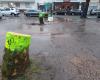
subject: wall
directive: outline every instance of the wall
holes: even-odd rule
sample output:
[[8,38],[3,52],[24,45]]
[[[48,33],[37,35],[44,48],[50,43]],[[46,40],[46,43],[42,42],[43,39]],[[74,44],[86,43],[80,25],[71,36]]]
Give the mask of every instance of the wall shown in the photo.
[[38,8],[36,3],[32,2],[34,3],[30,2],[32,3],[29,3],[29,6],[26,6],[26,3],[22,2],[24,3],[20,3],[20,9],[30,9],[28,8],[37,9]]
[[0,7],[8,7],[8,3],[1,3],[1,6]]
[[99,0],[90,0],[89,10],[90,9],[98,9],[99,7]]
[[[19,2],[20,6],[16,8],[21,9],[26,9],[30,8],[37,9],[38,7],[37,8],[37,3],[32,2],[28,2],[29,4],[29,6],[25,4],[28,4],[25,2]],[[2,2],[1,4],[0,2],[0,7],[9,7],[8,2]],[[13,1],[13,3],[14,3],[14,2]]]
[[38,9],[38,7],[37,3],[32,3],[30,4],[33,9]]
[[99,0],[90,0],[90,2],[99,2]]

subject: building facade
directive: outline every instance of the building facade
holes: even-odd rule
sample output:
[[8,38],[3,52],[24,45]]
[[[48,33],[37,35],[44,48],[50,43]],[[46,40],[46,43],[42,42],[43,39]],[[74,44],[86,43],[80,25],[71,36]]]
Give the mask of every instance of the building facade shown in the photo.
[[[89,9],[89,10],[94,9],[100,9],[100,0],[90,0]],[[78,6],[79,4],[79,9],[81,9],[81,3],[85,3],[87,1],[85,0],[70,0],[70,2],[74,2],[75,4],[75,2],[79,3]]]
[[[70,3],[71,3],[73,8],[77,8],[78,9],[78,8],[81,9],[82,4],[84,4],[86,2],[86,0],[70,0]],[[89,10],[91,10],[91,9],[100,9],[100,0],[90,0],[90,4],[89,4]],[[63,0],[66,1],[66,0]],[[68,1],[68,0],[67,1]]]
[[100,0],[90,0],[90,3],[89,8],[92,9],[100,9]]
[[17,7],[15,8],[22,9],[33,8],[37,9],[37,5],[34,0],[0,0],[0,7]]

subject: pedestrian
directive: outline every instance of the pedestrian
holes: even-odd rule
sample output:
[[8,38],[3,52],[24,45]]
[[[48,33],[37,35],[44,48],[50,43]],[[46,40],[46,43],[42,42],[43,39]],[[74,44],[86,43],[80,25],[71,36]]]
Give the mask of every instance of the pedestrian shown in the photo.
[[93,9],[90,10],[90,15],[92,15],[92,13]]
[[44,24],[44,19],[43,21],[44,15],[43,11],[42,13],[41,11],[39,14],[39,19],[40,25],[43,24]]

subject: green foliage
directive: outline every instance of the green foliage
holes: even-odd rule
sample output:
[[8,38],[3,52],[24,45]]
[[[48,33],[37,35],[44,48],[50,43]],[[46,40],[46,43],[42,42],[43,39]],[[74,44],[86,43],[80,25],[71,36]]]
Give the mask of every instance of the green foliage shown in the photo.
[[29,35],[20,34],[12,32],[7,32],[6,37],[6,42],[5,46],[6,48],[12,50],[10,51],[15,51],[16,50],[18,52],[22,51],[26,48],[29,47],[30,43],[31,36]]

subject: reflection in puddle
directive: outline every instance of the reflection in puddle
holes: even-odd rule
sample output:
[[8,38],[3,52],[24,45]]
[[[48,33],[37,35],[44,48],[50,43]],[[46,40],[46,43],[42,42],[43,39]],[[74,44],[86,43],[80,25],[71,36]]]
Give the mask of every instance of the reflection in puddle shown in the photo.
[[98,18],[97,17],[96,22],[100,22],[100,18]]
[[85,30],[86,20],[84,19],[83,18],[80,22],[79,26],[78,27],[78,31],[80,32],[84,32]]

